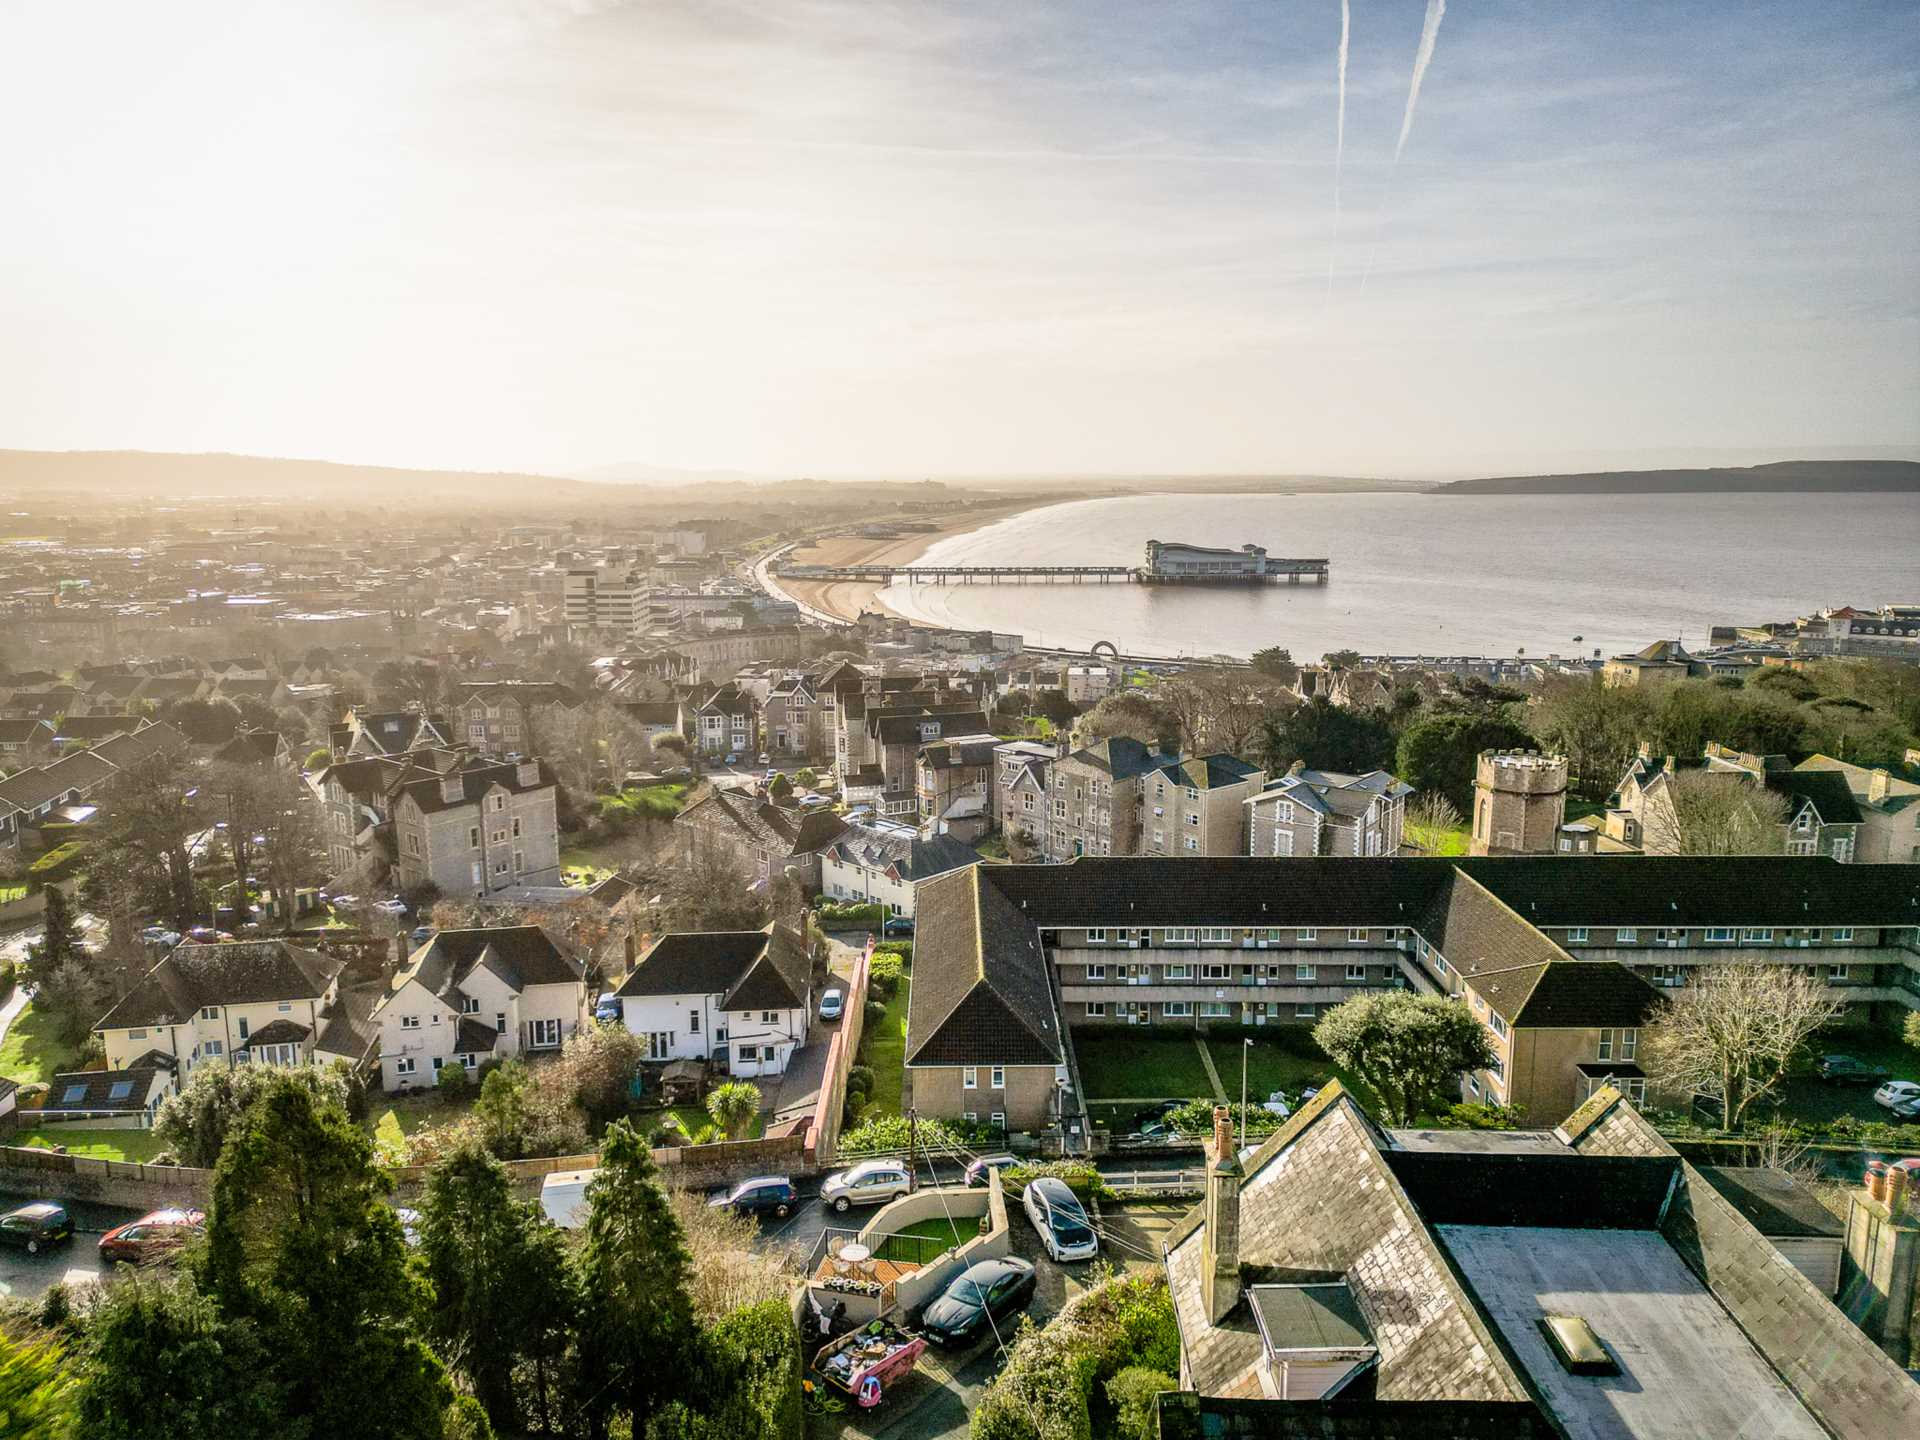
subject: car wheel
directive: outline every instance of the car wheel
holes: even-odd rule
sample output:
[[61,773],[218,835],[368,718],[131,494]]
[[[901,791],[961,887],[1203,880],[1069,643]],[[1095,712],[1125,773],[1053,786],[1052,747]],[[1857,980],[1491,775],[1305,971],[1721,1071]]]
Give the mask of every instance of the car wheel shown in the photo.
[[38,1239],[29,1239],[26,1245],[26,1249],[29,1254],[37,1254],[40,1248]]
[[850,1209],[850,1202],[847,1197],[842,1196],[835,1199],[833,1203],[833,1207],[837,1213],[844,1214]]
[[779,1203],[774,1208],[774,1213],[777,1218],[786,1218],[790,1212],[790,1206],[785,1203]]

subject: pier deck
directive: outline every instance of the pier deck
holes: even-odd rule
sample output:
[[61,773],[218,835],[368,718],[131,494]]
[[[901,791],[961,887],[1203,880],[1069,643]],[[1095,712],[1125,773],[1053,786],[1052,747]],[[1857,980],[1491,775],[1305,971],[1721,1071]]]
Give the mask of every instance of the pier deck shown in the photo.
[[772,573],[778,577],[797,580],[930,583],[935,584],[1007,581],[1034,581],[1044,583],[1122,583],[1220,585],[1266,584],[1284,580],[1297,584],[1303,576],[1325,584],[1331,571],[1326,558],[1290,559],[1268,557],[1264,574],[1242,575],[1172,575],[1155,573],[1144,567],[1112,566],[944,566],[865,564],[834,566],[790,563],[773,565]]

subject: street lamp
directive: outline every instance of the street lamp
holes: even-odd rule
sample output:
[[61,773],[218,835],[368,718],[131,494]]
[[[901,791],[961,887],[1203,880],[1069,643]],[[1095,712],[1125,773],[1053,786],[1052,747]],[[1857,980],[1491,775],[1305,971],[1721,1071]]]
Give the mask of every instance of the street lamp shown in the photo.
[[1242,1106],[1240,1120],[1240,1150],[1244,1151],[1246,1144],[1247,1103],[1247,1077],[1248,1055],[1253,1043],[1251,1037],[1243,1037],[1242,1062]]

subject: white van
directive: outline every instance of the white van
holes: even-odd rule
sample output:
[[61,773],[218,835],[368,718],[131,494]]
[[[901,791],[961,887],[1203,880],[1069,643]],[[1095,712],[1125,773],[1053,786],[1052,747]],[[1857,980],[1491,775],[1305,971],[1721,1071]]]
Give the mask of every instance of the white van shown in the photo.
[[541,1190],[541,1205],[544,1213],[551,1222],[562,1228],[575,1229],[584,1225],[587,1212],[586,1188],[596,1173],[593,1169],[568,1172],[555,1172],[544,1177]]

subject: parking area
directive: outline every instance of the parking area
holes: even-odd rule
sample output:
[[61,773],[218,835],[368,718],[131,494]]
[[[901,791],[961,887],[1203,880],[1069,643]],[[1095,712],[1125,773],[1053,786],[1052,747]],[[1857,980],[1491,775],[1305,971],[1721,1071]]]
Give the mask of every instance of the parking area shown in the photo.
[[[9,1247],[0,1247],[0,1296],[38,1297],[56,1283],[80,1284],[97,1280],[104,1271],[97,1249],[99,1238],[110,1229],[138,1218],[141,1211],[86,1202],[66,1202],[76,1230],[71,1241],[36,1255]],[[60,1199],[57,1195],[0,1194],[0,1212],[35,1200]]]

